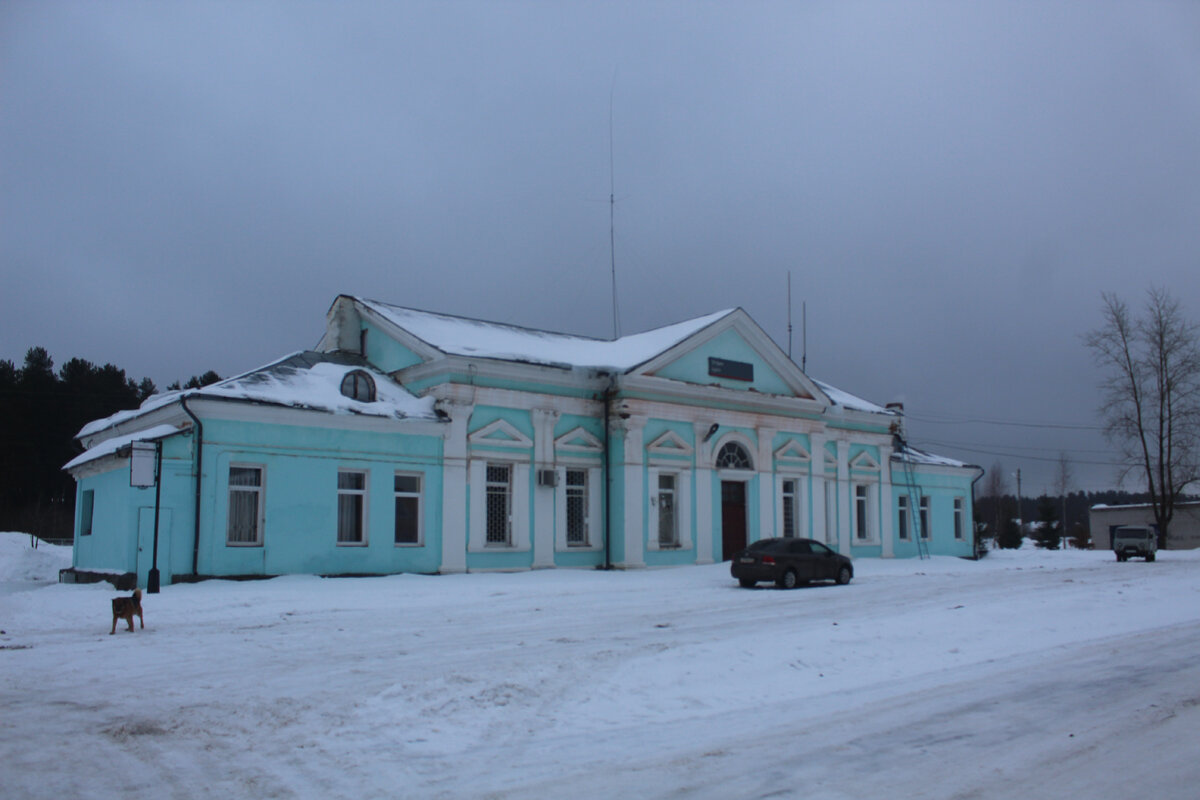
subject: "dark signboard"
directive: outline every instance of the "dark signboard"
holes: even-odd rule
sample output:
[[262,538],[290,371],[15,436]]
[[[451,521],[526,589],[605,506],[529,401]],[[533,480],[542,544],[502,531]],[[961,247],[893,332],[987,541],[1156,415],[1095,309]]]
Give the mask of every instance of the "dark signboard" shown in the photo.
[[708,357],[708,374],[711,376],[743,381],[753,381],[753,364],[749,363],[718,358]]

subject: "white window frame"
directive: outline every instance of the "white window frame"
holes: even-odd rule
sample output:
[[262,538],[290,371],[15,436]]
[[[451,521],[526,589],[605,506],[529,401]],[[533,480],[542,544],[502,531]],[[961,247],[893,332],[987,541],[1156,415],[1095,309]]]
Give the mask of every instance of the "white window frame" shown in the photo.
[[965,497],[957,496],[953,499],[954,521],[954,539],[961,542],[965,537]]
[[928,541],[932,539],[931,532],[931,498],[927,495],[921,495],[919,500],[920,536],[923,541]]
[[[365,469],[347,467],[337,469],[338,483],[340,485],[340,477],[344,474],[359,474],[363,476],[363,489],[346,489],[337,484],[337,502],[335,508],[335,537],[336,545],[340,547],[364,547],[368,545],[368,539],[369,523],[368,525],[370,472]],[[342,497],[358,497],[361,504],[361,528],[358,539],[352,540],[342,540],[340,527],[341,521],[340,507]]]
[[[851,531],[852,543],[858,545],[871,545],[879,543],[878,519],[878,490],[879,486],[877,482],[859,479],[851,481],[852,490],[851,497]],[[860,524],[864,531],[865,536],[859,536]],[[860,488],[864,492],[860,498]]]
[[93,534],[94,520],[95,489],[87,489],[80,492],[80,536],[89,536]]
[[[225,543],[227,547],[262,547],[265,540],[265,505],[266,467],[262,464],[234,462],[229,464],[226,474],[227,492],[226,497],[227,501],[226,518],[227,522],[226,539]],[[232,493],[236,492],[252,493],[256,495],[256,527],[257,539],[251,542],[231,541],[230,536],[231,529],[229,515],[232,508]],[[253,469],[259,472],[259,484],[253,487],[234,486],[229,483],[230,473],[235,469]]]
[[[468,552],[476,553],[493,552],[521,552],[530,550],[529,518],[530,510],[530,464],[527,457],[517,457],[507,454],[476,453],[472,456],[468,468],[469,498],[469,515]],[[510,468],[509,523],[509,541],[507,545],[487,542],[487,464],[506,465]]]
[[[648,526],[646,547],[648,551],[665,551],[688,550],[692,549],[691,514],[691,470],[680,467],[663,467],[648,468],[646,494],[648,509]],[[671,475],[675,476],[674,498],[675,506],[676,544],[664,546],[659,543],[659,475]]]
[[[557,551],[568,551],[575,552],[600,550],[603,546],[602,511],[603,506],[601,491],[604,471],[593,463],[567,463],[557,467],[557,475],[555,519],[555,547]],[[586,476],[585,495],[585,542],[581,544],[568,542],[568,530],[567,505],[568,489],[566,480],[568,471],[583,471]]]
[[[776,482],[778,502],[779,536],[784,537],[788,536],[785,523],[787,508],[790,502],[792,508],[794,524],[794,529],[792,536],[798,538],[808,538],[805,511],[804,497],[806,485],[806,475],[789,473],[782,473],[777,476]],[[790,497],[785,490],[785,485],[791,481],[794,485],[794,490]]]
[[910,541],[912,537],[912,523],[911,512],[908,506],[908,494],[900,494],[897,498],[898,521],[897,528],[897,538],[901,541]]
[[[393,519],[393,542],[396,547],[420,547],[424,545],[424,500],[425,476],[423,472],[403,471],[395,471],[393,478],[393,514],[395,507],[395,500],[402,498],[415,498],[417,503],[416,542],[399,542],[395,540],[396,534],[396,519]],[[396,477],[410,477],[416,479],[418,488],[415,492],[395,489],[395,481]]]

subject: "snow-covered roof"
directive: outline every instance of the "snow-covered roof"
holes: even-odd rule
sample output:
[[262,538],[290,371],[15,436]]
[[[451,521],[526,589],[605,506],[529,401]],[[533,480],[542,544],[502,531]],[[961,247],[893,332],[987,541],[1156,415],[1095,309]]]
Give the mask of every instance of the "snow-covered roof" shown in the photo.
[[627,371],[651,359],[734,311],[729,309],[644,332],[608,340],[551,332],[400,307],[372,300],[356,298],[362,305],[442,352],[453,355],[514,361],[568,368],[591,368]]
[[130,446],[134,441],[155,441],[179,433],[180,429],[170,425],[159,425],[132,433],[109,438],[87,450],[64,465],[63,470],[69,470],[111,454],[115,453],[122,448]]
[[892,454],[892,459],[900,461],[906,460],[910,463],[931,466],[968,467],[976,466],[962,461],[934,454],[921,450],[910,445],[905,445]]
[[[418,398],[386,375],[370,367],[361,357],[344,353],[324,353],[301,351],[246,373],[197,389],[167,392],[151,396],[138,409],[118,412],[106,418],[87,423],[76,436],[83,438],[141,416],[186,397],[224,399],[268,404],[335,414],[351,414],[389,418],[436,419],[432,398]],[[346,373],[359,369],[370,375],[376,387],[374,402],[362,402],[343,395],[340,387]]]
[[895,415],[895,412],[832,386],[816,379],[812,379],[818,386],[830,399],[834,404],[848,409],[873,413]]

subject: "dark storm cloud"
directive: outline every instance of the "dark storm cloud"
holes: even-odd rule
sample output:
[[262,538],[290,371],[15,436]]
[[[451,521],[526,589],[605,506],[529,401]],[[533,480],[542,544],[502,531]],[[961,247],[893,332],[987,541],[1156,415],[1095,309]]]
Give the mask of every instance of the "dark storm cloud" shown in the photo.
[[[1193,314],[1200,314],[1195,268],[1200,212],[1200,8],[1188,3],[375,3],[15,4],[0,5],[0,251],[4,272],[0,357],[20,361],[27,346],[42,343],[57,357],[111,361],[161,384],[213,367],[226,375],[315,343],[331,298],[344,291],[415,306],[595,335],[610,333],[608,222],[611,95],[621,325],[626,332],[741,304],[786,348],[785,274],[792,272],[798,359],[801,301],[807,301],[809,370],[816,376],[880,402],[903,398],[912,414],[913,439],[990,467],[998,452],[1104,461],[1095,432],[946,423],[975,418],[1093,424],[1096,375],[1077,335],[1098,323],[1098,292],[1112,289],[1135,301],[1150,283],[1172,287]],[[1110,469],[1077,469],[1088,486],[1108,484]],[[1047,464],[1028,459],[1026,470],[1046,488]]]

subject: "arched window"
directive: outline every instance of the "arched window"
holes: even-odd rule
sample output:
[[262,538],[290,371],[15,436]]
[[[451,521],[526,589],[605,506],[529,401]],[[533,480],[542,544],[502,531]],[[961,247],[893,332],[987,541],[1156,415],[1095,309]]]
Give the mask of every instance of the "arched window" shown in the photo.
[[375,402],[375,387],[374,382],[370,375],[361,370],[353,370],[345,374],[341,384],[341,393],[347,397],[362,402]]
[[716,458],[716,468],[721,469],[733,469],[748,470],[753,469],[749,456],[744,447],[736,442],[726,442],[719,451]]

